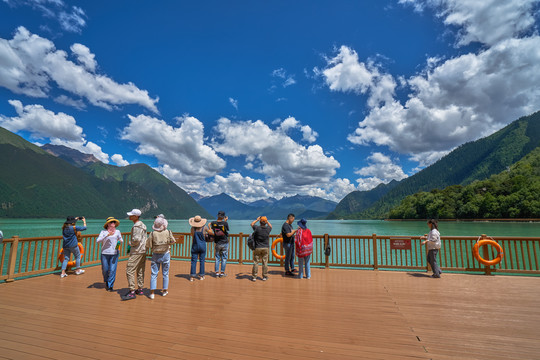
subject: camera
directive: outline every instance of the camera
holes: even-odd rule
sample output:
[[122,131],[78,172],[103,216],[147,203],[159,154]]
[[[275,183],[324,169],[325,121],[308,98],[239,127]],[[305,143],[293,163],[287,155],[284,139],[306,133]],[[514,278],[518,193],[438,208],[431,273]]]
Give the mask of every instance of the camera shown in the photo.
[[77,217],[76,216],[76,220],[83,220],[83,217],[81,216]]

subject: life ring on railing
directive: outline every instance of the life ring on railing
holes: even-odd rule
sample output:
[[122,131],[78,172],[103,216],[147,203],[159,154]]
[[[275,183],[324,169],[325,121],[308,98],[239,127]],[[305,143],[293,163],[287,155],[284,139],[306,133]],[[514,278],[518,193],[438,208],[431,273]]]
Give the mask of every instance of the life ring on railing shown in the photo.
[[285,255],[281,255],[277,254],[276,249],[277,244],[280,242],[281,242],[282,244],[283,240],[282,238],[277,238],[277,239],[273,241],[271,249],[272,251],[273,256],[281,260],[285,259]]
[[[504,251],[500,244],[499,244],[492,239],[479,239],[473,247],[473,255],[478,261],[484,265],[489,266],[496,265],[500,263],[504,255]],[[479,253],[479,248],[486,245],[490,245],[496,248],[498,253],[496,257],[491,260],[487,260],[481,257]]]
[[[61,264],[63,262],[65,257],[64,254],[63,248],[59,251],[58,259]],[[84,253],[84,248],[82,244],[83,243],[78,242],[77,244],[81,255],[81,260]],[[76,261],[74,260],[70,261],[69,261],[67,265],[68,268],[74,267],[76,265]]]

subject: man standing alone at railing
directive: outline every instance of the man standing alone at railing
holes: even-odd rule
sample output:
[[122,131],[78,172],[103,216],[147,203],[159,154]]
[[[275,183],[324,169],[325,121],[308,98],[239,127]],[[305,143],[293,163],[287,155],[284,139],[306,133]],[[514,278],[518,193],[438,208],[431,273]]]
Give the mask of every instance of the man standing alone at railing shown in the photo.
[[288,216],[286,222],[282,226],[281,233],[283,241],[283,246],[285,253],[285,264],[284,264],[286,276],[294,276],[293,272],[297,270],[294,267],[294,262],[295,254],[294,256],[295,249],[294,236],[297,230],[292,228],[292,224],[295,219],[295,215],[291,213]]
[[[265,216],[260,216],[250,224],[254,231],[253,235],[255,243],[255,249],[253,253],[253,258],[252,281],[256,281],[258,272],[258,263],[262,261],[263,271],[263,276],[262,280],[267,281],[268,269],[269,247],[269,236],[272,229],[271,225]],[[258,226],[255,225],[258,220],[261,224]]]
[[[130,256],[126,268],[126,273],[130,291],[126,295],[123,299],[127,300],[134,299],[136,295],[143,295],[144,278],[146,258],[147,229],[144,223],[140,221],[141,211],[138,209],[134,209],[126,214],[134,224],[131,231],[130,248],[129,252]],[[138,286],[136,291],[136,282]]]

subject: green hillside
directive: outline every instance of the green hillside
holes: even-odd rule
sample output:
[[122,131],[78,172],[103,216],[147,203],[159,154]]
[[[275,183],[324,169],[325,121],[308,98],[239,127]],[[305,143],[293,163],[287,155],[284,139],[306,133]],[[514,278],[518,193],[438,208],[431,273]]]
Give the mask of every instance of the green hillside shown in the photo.
[[101,179],[61,159],[54,156],[7,130],[0,128],[0,197],[0,217],[64,217],[68,215],[83,216],[91,218],[105,218],[109,216],[125,217],[126,211],[136,207],[151,215],[162,212],[173,218],[184,211],[184,201],[174,204],[179,208],[175,214],[166,206],[161,207],[154,194],[134,182],[125,179],[117,180]]
[[429,192],[422,192],[409,196],[402,200],[401,204],[390,211],[389,217],[396,219],[419,219],[434,218],[449,219],[458,218],[465,219],[476,218],[481,219],[504,218],[540,218],[540,171],[540,146],[504,172],[491,176],[488,180],[476,181],[466,186],[456,185],[448,187],[443,190],[436,189]]
[[146,164],[136,164],[120,167],[105,164],[100,162],[96,162],[85,166],[82,169],[100,179],[106,180],[125,181],[137,184],[150,193],[162,212],[174,218],[188,218],[198,214],[204,217],[212,217],[209,213],[181,188]]
[[[336,213],[339,209],[344,209],[342,203],[351,202],[363,203],[355,200],[366,196],[365,192],[356,191],[346,196],[338,205],[330,217],[351,218],[382,218],[387,216],[388,212],[407,196],[422,191],[430,191],[434,189],[441,189],[453,185],[467,185],[476,180],[483,180],[506,169],[540,145],[540,111],[529,116],[520,118],[504,128],[487,137],[462,145],[435,163],[412,176],[401,181],[376,201],[364,207],[357,207],[352,211]],[[378,191],[377,188],[366,193]]]

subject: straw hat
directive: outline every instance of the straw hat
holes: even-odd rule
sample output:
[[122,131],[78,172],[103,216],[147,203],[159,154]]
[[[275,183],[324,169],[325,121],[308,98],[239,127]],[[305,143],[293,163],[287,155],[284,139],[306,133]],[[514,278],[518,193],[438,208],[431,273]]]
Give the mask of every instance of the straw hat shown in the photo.
[[207,220],[198,215],[196,215],[196,216],[189,219],[188,221],[190,226],[197,228],[203,227],[206,224]]
[[107,229],[108,224],[114,222],[117,228],[120,224],[120,222],[116,219],[113,217],[108,217],[105,224],[104,223],[104,228]]

